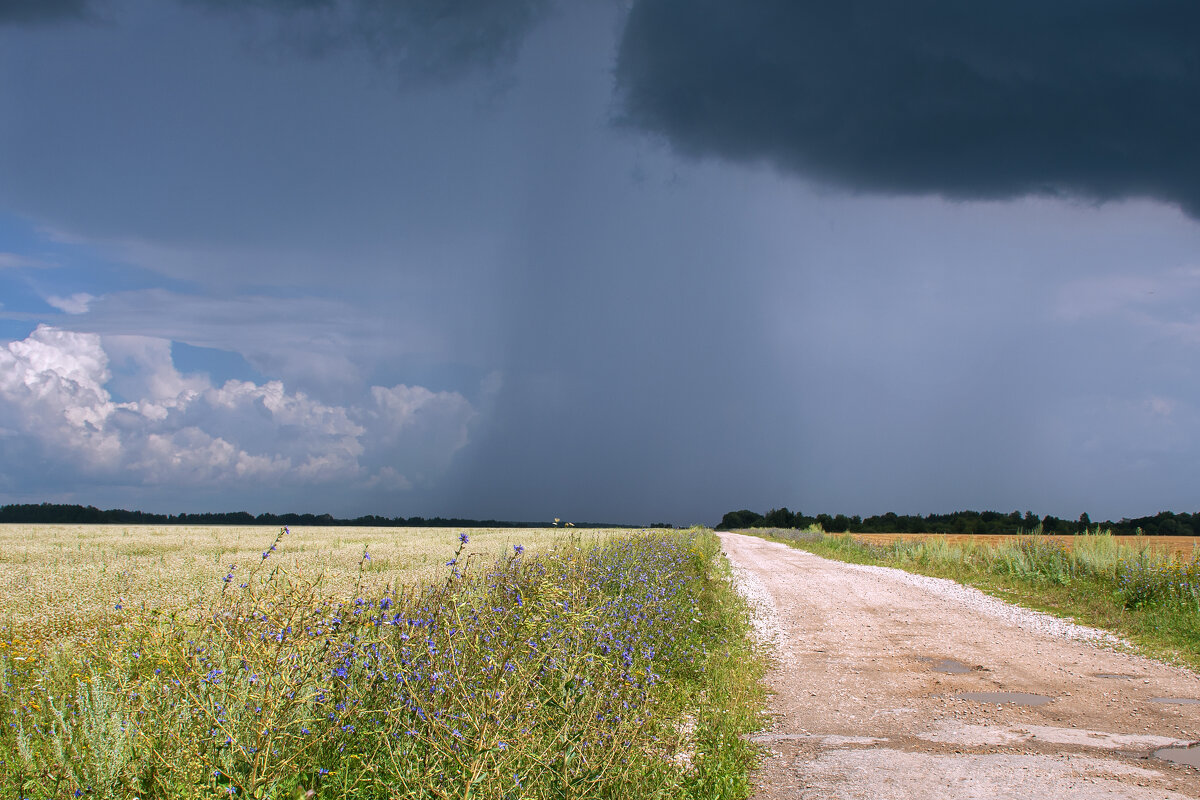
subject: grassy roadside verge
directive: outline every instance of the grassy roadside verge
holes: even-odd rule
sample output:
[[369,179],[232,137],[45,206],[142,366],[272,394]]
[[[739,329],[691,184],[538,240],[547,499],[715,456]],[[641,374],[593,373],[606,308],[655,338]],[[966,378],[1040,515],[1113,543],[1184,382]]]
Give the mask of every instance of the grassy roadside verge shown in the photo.
[[700,605],[698,635],[705,644],[704,666],[701,678],[676,698],[685,702],[684,714],[695,714],[696,724],[688,752],[691,763],[685,783],[685,796],[697,800],[731,800],[749,797],[751,789],[748,772],[758,763],[759,749],[748,741],[747,735],[762,728],[767,696],[762,680],[768,665],[768,657],[754,641],[750,606],[734,587],[731,566],[721,550],[720,541],[711,530],[696,531],[697,563],[705,565],[703,599]]
[[1069,618],[1082,624],[1108,630],[1134,643],[1144,654],[1200,671],[1200,561],[1173,559],[1146,546],[1118,544],[1109,533],[1099,531],[1076,537],[1070,549],[1037,534],[1019,537],[1015,543],[994,545],[950,544],[942,536],[877,545],[865,543],[848,534],[830,535],[814,527],[802,532],[777,529],[742,531],[837,560],[899,568],[914,573],[954,580],[1015,604]]
[[696,530],[619,535],[592,544],[569,538],[541,554],[519,548],[492,564],[467,564],[467,534],[438,584],[414,587],[388,585],[363,551],[358,586],[352,594],[329,593],[319,575],[291,573],[271,559],[288,545],[282,532],[249,570],[229,568],[221,594],[183,612],[121,608],[119,622],[68,642],[12,629],[0,631],[0,797],[462,798],[737,798],[746,796],[754,750],[742,737],[760,722],[762,660],[751,644],[748,607],[732,588],[719,543],[710,531]]

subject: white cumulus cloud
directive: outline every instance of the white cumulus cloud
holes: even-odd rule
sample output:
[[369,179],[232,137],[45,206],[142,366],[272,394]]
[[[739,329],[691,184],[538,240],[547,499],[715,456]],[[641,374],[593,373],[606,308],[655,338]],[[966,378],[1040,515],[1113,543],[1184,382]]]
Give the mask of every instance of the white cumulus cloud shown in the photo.
[[[461,395],[454,392],[434,392],[424,387],[399,385],[390,388],[375,386],[371,388],[372,403],[362,413],[362,418],[377,439],[380,457],[392,453],[426,453],[430,455],[422,464],[409,461],[399,477],[424,483],[448,467],[452,455],[468,443],[469,427],[476,415],[475,408]],[[388,481],[388,473],[380,473],[381,481]],[[381,464],[381,470],[388,468],[389,464]],[[396,483],[394,475],[390,481]]]
[[[360,404],[329,405],[273,380],[261,384],[232,380],[216,387],[203,375],[182,375],[171,362],[171,341],[154,337],[79,333],[42,325],[27,338],[0,348],[0,466],[10,485],[23,483],[98,484],[189,487],[338,485],[401,490],[430,481],[447,468],[456,452],[466,445],[475,410],[463,395],[413,386],[373,387]],[[31,459],[38,469],[25,469]]]

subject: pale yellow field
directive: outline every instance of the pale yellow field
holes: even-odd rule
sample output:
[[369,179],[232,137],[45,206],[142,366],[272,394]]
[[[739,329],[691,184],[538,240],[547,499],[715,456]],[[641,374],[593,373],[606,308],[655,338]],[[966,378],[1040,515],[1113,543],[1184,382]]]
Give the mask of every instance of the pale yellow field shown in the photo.
[[[231,564],[236,564],[234,588],[252,568],[284,567],[291,575],[323,576],[321,587],[328,596],[347,596],[356,589],[364,547],[372,557],[364,564],[363,577],[368,585],[401,584],[409,586],[443,580],[450,570],[445,565],[458,547],[459,528],[423,528],[295,527],[281,541],[264,566],[261,558],[280,531],[279,527],[219,526],[29,525],[0,525],[0,626],[39,632],[43,637],[68,636],[109,623],[120,614],[155,609],[168,613],[219,593]],[[530,554],[553,547],[570,536],[588,543],[612,531],[550,529],[465,529],[471,539],[463,553],[471,555],[471,564],[482,568],[520,543]]]
[[[981,544],[992,545],[1020,541],[1020,535],[931,534],[927,533],[870,533],[868,534],[852,534],[855,538],[873,544],[887,544],[896,540],[916,540],[928,538],[944,538],[951,544]],[[1135,549],[1146,548],[1162,551],[1186,560],[1192,558],[1200,549],[1200,541],[1193,537],[1175,536],[1122,536],[1112,536],[1115,543]],[[1056,541],[1069,550],[1077,539],[1069,535],[1045,535],[1043,539]]]

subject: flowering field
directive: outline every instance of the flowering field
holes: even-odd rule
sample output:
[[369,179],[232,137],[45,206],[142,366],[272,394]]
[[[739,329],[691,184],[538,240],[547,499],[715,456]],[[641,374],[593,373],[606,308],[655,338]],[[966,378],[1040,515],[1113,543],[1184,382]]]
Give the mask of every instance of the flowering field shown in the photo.
[[747,641],[747,609],[731,590],[716,540],[708,531],[564,534],[559,531],[422,531],[197,529],[160,531],[76,528],[16,535],[25,548],[0,544],[5,616],[0,631],[0,797],[275,797],[400,798],[744,797],[751,751],[740,736],[759,724],[761,660]]

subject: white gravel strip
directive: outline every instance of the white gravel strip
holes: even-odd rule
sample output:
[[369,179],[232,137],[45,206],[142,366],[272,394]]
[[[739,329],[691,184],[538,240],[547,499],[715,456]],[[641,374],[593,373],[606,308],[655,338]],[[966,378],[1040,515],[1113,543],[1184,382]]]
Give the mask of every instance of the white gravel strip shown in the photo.
[[751,609],[751,619],[757,641],[774,652],[780,654],[787,652],[783,646],[786,635],[780,621],[780,616],[773,596],[758,576],[751,571],[731,562],[733,586],[748,603]]
[[[1109,632],[1077,624],[1046,613],[1024,608],[988,595],[977,589],[946,579],[913,574],[896,568],[835,562],[849,570],[887,578],[920,589],[950,602],[1015,626],[1020,629],[1054,638],[1089,641],[1124,647],[1131,646],[1129,642]],[[804,551],[794,550],[815,558],[821,557]]]

